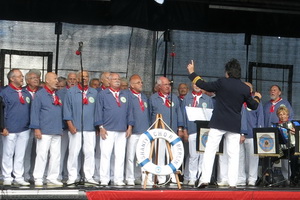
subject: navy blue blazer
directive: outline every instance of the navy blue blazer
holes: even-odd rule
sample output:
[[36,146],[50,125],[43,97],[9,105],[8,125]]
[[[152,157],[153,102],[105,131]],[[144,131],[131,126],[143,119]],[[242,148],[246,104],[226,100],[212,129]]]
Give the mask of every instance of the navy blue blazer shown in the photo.
[[[259,104],[256,100],[252,98],[249,87],[239,79],[231,78],[225,78],[225,77],[213,82],[205,82],[201,79],[195,82],[197,86],[207,91],[216,93],[216,100],[211,120],[209,124],[209,127],[223,130],[236,133],[240,133],[241,129],[241,109],[244,102],[246,102],[248,107],[253,110],[256,110]],[[189,78],[192,82],[197,76],[195,73],[189,74]]]

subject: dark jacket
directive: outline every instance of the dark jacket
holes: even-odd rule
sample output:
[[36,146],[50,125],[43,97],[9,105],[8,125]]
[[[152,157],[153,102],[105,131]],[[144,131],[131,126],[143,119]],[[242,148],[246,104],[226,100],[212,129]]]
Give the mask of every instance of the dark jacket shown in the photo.
[[[214,92],[216,93],[216,98],[215,96],[216,101],[211,120],[209,124],[209,127],[237,133],[240,133],[241,129],[241,109],[244,102],[246,102],[248,107],[254,111],[258,106],[258,102],[252,98],[250,92],[250,88],[239,79],[231,78],[227,78],[223,77],[225,78],[221,78],[214,82],[205,82],[201,79],[196,82],[197,86],[207,91]],[[192,82],[196,76],[195,72],[189,75],[189,78]]]

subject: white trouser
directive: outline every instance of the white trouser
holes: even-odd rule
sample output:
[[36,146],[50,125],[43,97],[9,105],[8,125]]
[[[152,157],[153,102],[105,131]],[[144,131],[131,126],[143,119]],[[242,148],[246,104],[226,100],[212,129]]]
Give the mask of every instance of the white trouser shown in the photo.
[[107,135],[105,140],[104,141],[101,137],[100,142],[101,153],[100,168],[100,179],[101,183],[108,183],[110,179],[110,160],[112,155],[113,147],[114,149],[115,162],[114,167],[114,183],[117,183],[123,181],[124,177],[124,162],[125,158],[126,142],[126,132],[108,131],[107,130]]
[[189,152],[189,141],[183,141],[184,151],[184,158],[183,162],[184,162],[182,166],[184,167],[182,167],[184,178],[185,182],[186,181],[190,180],[189,165],[189,157],[190,159]]
[[133,134],[127,139],[126,152],[126,180],[129,181],[134,181],[135,179],[134,167],[135,165],[134,161],[136,156],[135,155],[136,151],[136,147],[139,139],[140,138],[140,134]]
[[100,136],[98,135],[96,135],[96,139],[95,152],[95,164],[94,179],[98,181],[100,181]]
[[2,171],[4,179],[4,180],[8,181],[12,181],[11,172],[12,174],[12,171],[16,181],[23,180],[24,180],[23,173],[24,175],[24,160],[25,152],[29,138],[30,129],[25,131],[17,133],[9,133],[9,135],[5,136],[2,137],[3,141],[3,150],[2,167]]
[[[159,143],[158,150],[158,161],[157,165],[162,166],[164,166],[166,164],[165,162],[165,158],[167,158],[167,162],[168,164],[170,159],[170,157],[167,148],[166,143],[167,141],[163,139],[158,139],[158,145]],[[157,179],[159,183],[159,184],[167,182],[166,181],[166,176],[160,176],[162,175],[158,176],[157,175]],[[175,176],[176,175],[172,173],[170,176],[172,182],[176,182]],[[157,148],[157,143],[155,140],[155,148]],[[174,146],[171,146],[171,152],[173,147]]]
[[[0,159],[0,163],[2,163],[3,149],[3,148],[0,148]],[[1,168],[0,166],[0,179],[3,180],[2,166]],[[0,135],[0,147],[2,146],[3,147],[3,139]]]
[[200,179],[201,182],[208,183],[210,182],[213,167],[215,155],[218,148],[223,135],[225,135],[227,148],[228,160],[228,180],[229,186],[236,186],[238,177],[239,156],[240,140],[240,134],[217,129],[215,129],[211,128],[208,134],[208,139],[206,145],[205,151],[203,156],[202,171],[202,175]]
[[223,150],[223,154],[221,154],[219,155],[217,171],[217,182],[219,183],[223,182],[224,183],[228,183],[228,158],[226,144],[226,140],[224,137]]
[[196,151],[196,138],[197,134],[195,132],[194,134],[190,134],[188,139],[189,141],[189,178],[190,181],[196,181],[197,179],[197,171],[200,175],[202,171],[201,168],[203,155]]
[[75,133],[77,134],[72,134],[68,131],[69,139],[69,153],[67,166],[69,175],[69,180],[75,181],[77,177],[78,167],[78,156],[82,146],[84,156],[83,171],[84,171],[85,179],[88,180],[92,179],[94,173],[95,167],[95,144],[96,136],[95,131],[83,131],[82,133],[80,132]]
[[61,144],[61,135],[47,135],[43,134],[41,139],[37,139],[36,152],[36,157],[35,166],[33,174],[35,181],[43,181],[43,177],[47,162],[48,158],[48,152],[50,151],[49,161],[48,165],[47,180],[57,180],[59,175],[60,168]]
[[283,159],[279,160],[281,161],[281,170],[283,177],[287,180],[289,179],[288,174],[292,175],[291,174],[291,171],[290,171],[288,159]]
[[253,138],[246,138],[246,139],[243,144],[240,145],[240,152],[239,169],[239,173],[238,182],[244,183],[249,182],[255,183],[257,179],[258,173],[258,165],[259,159],[258,155],[255,155],[254,153],[254,149]]
[[33,145],[35,141],[34,134],[34,132],[31,128],[29,135],[28,143],[26,148],[24,160],[24,176],[25,180],[29,180],[33,178],[32,175],[33,168],[34,164],[34,159],[31,159],[35,157],[35,148],[34,150],[35,145]]
[[67,161],[68,159],[68,149],[69,141],[68,130],[64,130],[62,135],[61,138],[61,154],[60,165],[59,180],[64,180],[68,179]]

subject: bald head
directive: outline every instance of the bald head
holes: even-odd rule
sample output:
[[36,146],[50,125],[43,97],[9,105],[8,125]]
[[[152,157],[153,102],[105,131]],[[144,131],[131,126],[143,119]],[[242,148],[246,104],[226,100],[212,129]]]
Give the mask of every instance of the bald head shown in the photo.
[[130,88],[136,92],[138,93],[142,92],[143,88],[143,82],[140,76],[136,74],[135,74],[131,76],[129,80],[130,82]]
[[103,72],[100,76],[100,81],[101,85],[105,87],[106,88],[110,86],[109,83],[110,72]]
[[57,81],[57,76],[56,74],[52,72],[48,72],[45,76],[45,83],[47,87],[51,90],[53,90],[57,89],[58,79]]

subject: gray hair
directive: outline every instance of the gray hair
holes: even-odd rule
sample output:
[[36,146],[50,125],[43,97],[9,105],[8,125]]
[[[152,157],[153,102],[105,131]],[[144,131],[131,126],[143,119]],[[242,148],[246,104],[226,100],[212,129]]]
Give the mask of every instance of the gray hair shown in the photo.
[[31,69],[26,73],[25,78],[25,80],[28,80],[29,79],[29,75],[34,74],[40,78],[41,74],[40,70],[35,69]]
[[10,80],[13,76],[14,78],[15,73],[14,75],[14,72],[20,69],[17,68],[14,68],[10,70],[7,75],[8,82],[12,82]]

